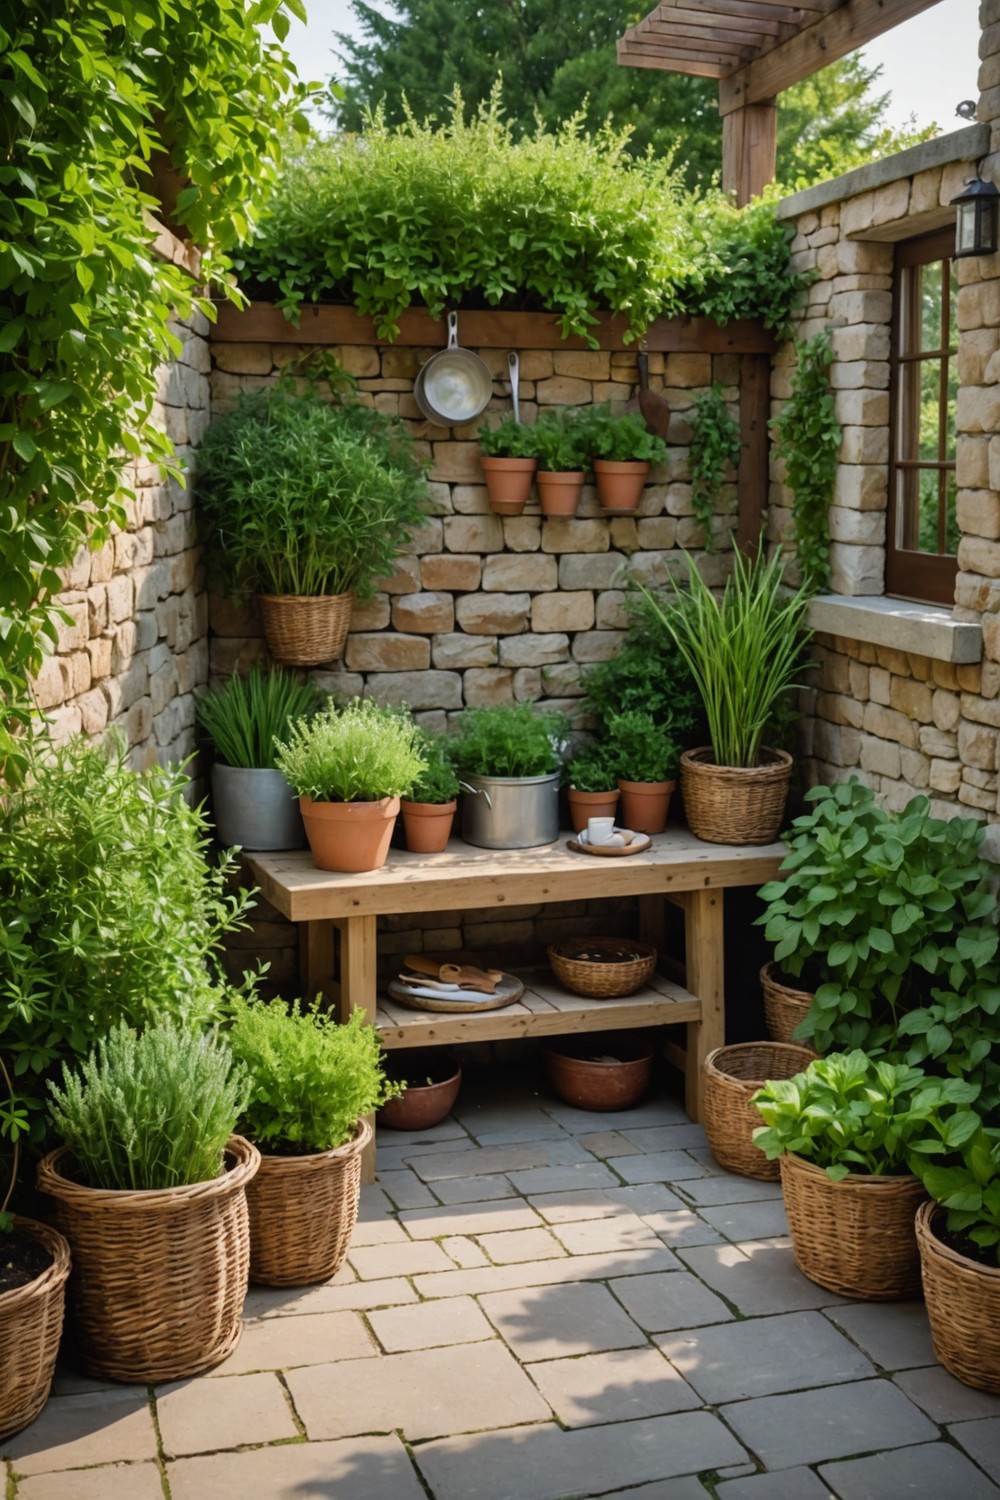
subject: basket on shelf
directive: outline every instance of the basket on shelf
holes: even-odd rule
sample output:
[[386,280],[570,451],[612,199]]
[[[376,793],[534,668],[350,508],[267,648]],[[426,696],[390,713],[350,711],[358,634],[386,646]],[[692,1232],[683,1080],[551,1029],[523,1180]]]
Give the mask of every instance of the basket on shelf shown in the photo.
[[[654,973],[658,950],[652,945],[631,939],[599,938],[566,940],[550,946],[547,951],[550,964],[558,980],[574,993],[588,998],[603,999],[627,996],[639,989]],[[622,955],[619,962],[614,960],[615,953]]]
[[762,1126],[763,1120],[752,1102],[753,1094],[770,1079],[787,1079],[802,1071],[815,1055],[808,1049],[791,1044],[775,1042],[755,1042],[721,1047],[711,1052],[704,1062],[703,1122],[712,1155],[721,1166],[738,1174],[762,1180],[775,1180],[780,1176],[778,1160],[770,1161],[752,1141],[753,1131]]
[[[792,986],[784,982],[778,965],[772,961],[762,965],[759,976],[763,995],[765,1019],[769,1035],[775,1042],[803,1044],[798,1042],[794,1035],[796,1029],[806,1017],[814,999],[813,992]],[[812,1058],[818,1055],[810,1049]]]
[[259,595],[258,599],[269,653],[274,661],[286,665],[311,666],[337,661],[342,657],[349,628],[354,595],[348,594],[307,596],[283,595]]

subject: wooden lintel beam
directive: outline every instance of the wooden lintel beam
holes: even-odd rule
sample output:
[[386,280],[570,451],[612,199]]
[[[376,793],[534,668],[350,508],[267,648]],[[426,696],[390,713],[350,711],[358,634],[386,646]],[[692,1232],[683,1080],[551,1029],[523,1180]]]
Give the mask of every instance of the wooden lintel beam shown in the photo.
[[680,73],[689,76],[721,80],[732,71],[729,59],[724,62],[706,60],[692,55],[684,55],[675,50],[668,53],[657,51],[641,42],[620,39],[617,43],[617,62],[622,66]]
[[678,9],[672,21],[663,21],[655,12],[638,24],[632,31],[643,36],[654,35],[670,35],[693,28],[701,31],[713,29],[732,31],[741,36],[755,37],[758,41],[762,35],[778,36],[789,28],[776,21],[759,20],[755,22],[729,14],[712,14],[711,25],[697,12],[689,9]]
[[734,27],[710,27],[706,25],[689,25],[679,21],[671,24],[652,23],[644,35],[644,42],[658,41],[669,45],[673,40],[682,46],[694,43],[709,43],[722,49],[739,53],[749,52],[750,56],[756,55],[760,44],[760,32],[741,30]]

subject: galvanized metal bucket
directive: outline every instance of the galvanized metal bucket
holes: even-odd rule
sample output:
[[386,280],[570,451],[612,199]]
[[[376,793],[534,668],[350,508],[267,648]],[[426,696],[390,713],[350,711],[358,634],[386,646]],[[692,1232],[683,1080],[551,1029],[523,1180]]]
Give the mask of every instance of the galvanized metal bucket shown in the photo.
[[282,774],[274,769],[244,769],[216,762],[211,771],[213,806],[218,840],[225,847],[236,845],[251,851],[283,850],[303,847],[306,840],[297,798]]
[[463,775],[464,790],[460,801],[461,834],[463,839],[474,846],[493,849],[514,849],[540,846],[557,841],[559,834],[559,793],[560,775],[559,771],[541,776],[525,778],[511,778]]

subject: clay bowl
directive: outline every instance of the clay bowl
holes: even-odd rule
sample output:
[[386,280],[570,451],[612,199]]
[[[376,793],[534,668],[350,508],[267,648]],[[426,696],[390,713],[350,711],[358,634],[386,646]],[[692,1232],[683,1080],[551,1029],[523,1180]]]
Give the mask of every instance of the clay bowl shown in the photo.
[[401,1096],[386,1103],[377,1113],[377,1121],[380,1126],[398,1130],[419,1131],[431,1128],[445,1119],[452,1109],[460,1088],[462,1072],[454,1053],[437,1049],[408,1049],[390,1054],[385,1067],[389,1078],[407,1081],[407,1087]]
[[630,1108],[641,1100],[648,1088],[652,1072],[653,1048],[646,1036],[628,1031],[611,1033],[595,1033],[549,1040],[541,1048],[549,1085],[562,1101],[576,1108],[604,1112]]

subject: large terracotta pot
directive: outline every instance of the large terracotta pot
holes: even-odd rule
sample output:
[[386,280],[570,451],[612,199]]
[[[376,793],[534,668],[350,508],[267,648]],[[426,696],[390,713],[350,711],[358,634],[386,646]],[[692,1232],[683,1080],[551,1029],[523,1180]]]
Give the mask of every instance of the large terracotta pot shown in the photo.
[[573,830],[578,833],[586,829],[588,821],[591,817],[615,817],[620,795],[617,789],[598,792],[586,792],[570,787],[567,792],[567,796]]
[[408,851],[416,853],[439,853],[446,848],[451,832],[457,805],[457,799],[442,804],[420,803],[403,799],[400,804]]
[[370,802],[322,802],[303,796],[300,803],[304,826],[314,861],[318,868],[338,872],[364,872],[381,868],[386,862],[400,799],[396,797]]
[[583,471],[547,471],[539,470],[536,474],[536,482],[543,514],[548,516],[569,517],[575,515],[584,485],[585,475]]
[[593,464],[598,500],[602,509],[624,514],[632,513],[638,508],[650,466],[648,462],[626,462],[607,460],[595,460]]
[[619,779],[618,784],[621,794],[620,819],[623,826],[633,831],[656,835],[664,831],[669,811],[671,795],[675,787],[675,782],[639,783]]
[[480,462],[486,482],[487,492],[491,510],[499,514],[516,516],[522,513],[530,495],[532,483],[537,466],[537,459],[531,458],[490,457],[481,455]]

